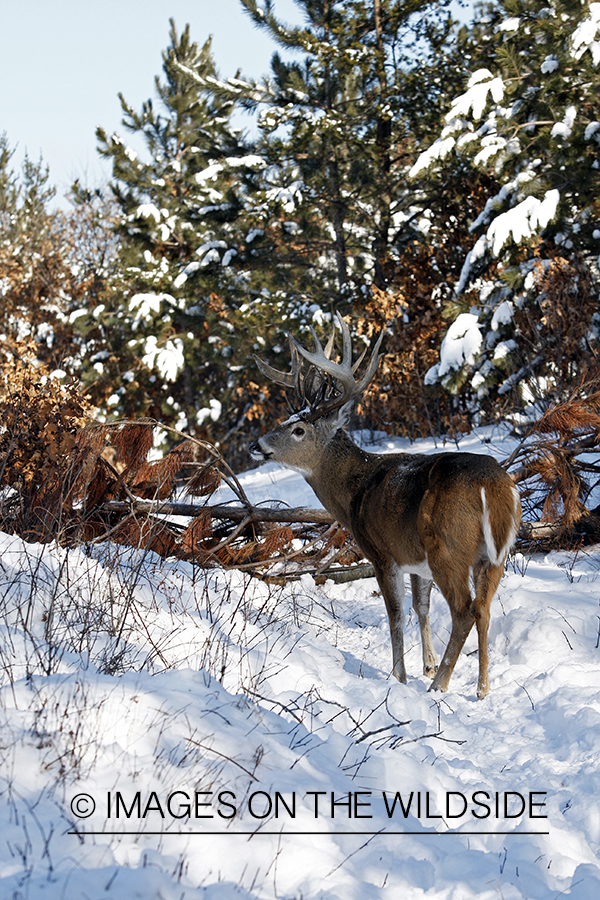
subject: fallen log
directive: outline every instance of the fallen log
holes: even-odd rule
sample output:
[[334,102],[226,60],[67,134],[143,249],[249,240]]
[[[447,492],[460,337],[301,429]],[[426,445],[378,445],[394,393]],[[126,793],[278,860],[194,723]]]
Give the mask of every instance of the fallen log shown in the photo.
[[526,541],[552,539],[564,531],[564,527],[556,523],[534,522],[522,522],[517,535],[518,540]]
[[[127,514],[136,513],[154,516],[181,516],[193,518],[208,512],[212,518],[247,524],[263,522],[294,524],[299,523],[321,525],[331,525],[335,520],[327,510],[301,507],[293,508],[279,508],[221,504],[212,506],[162,501],[134,500],[132,501],[109,501],[102,505],[106,511]],[[537,521],[522,522],[517,535],[517,543],[551,540],[560,535],[564,530],[564,525]]]
[[336,520],[325,509],[295,508],[279,508],[220,504],[215,506],[143,500],[133,501],[108,501],[102,506],[106,511],[125,513],[137,512],[150,515],[177,515],[194,518],[208,511],[213,518],[233,521],[290,523],[331,524]]
[[375,577],[374,567],[368,563],[360,563],[355,565],[322,570],[308,569],[296,572],[280,574],[269,574],[255,573],[260,579],[270,584],[283,585],[290,581],[298,581],[305,575],[311,575],[317,584],[324,584],[328,579],[338,584],[368,578]]

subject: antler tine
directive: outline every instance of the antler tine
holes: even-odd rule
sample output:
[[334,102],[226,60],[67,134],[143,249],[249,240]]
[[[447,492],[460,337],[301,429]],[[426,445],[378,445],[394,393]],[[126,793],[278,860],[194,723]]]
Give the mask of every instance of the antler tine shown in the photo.
[[296,386],[295,372],[287,373],[282,372],[274,368],[254,354],[254,360],[261,373],[271,381],[287,388],[292,388]]
[[345,369],[352,370],[352,350],[350,330],[349,327],[339,312],[336,311],[336,317],[342,333],[342,361],[341,366]]
[[384,331],[382,330],[375,344],[366,370],[357,385],[357,393],[362,394],[373,378],[380,362],[379,350],[384,336]]
[[[327,360],[331,360],[335,342],[336,331],[335,324],[332,324],[332,330],[324,348],[323,347],[315,330],[312,326],[310,328],[315,348],[314,352],[316,357],[321,358],[323,355]],[[292,339],[290,335],[290,345],[292,341]]]
[[338,363],[334,362],[328,358],[318,338],[313,330],[313,337],[315,344],[315,351],[311,352],[302,347],[295,339],[289,337],[298,353],[314,367],[337,382],[341,389],[326,397],[322,397],[318,407],[313,403],[313,416],[318,417],[359,397],[364,391],[374,376],[380,359],[378,353],[383,337],[383,331],[379,337],[372,352],[366,372],[357,383],[354,377],[354,372],[357,367],[352,365],[352,352],[350,328],[337,311],[336,317],[342,333],[342,361]]
[[311,352],[302,347],[291,335],[290,339],[301,356],[318,369],[334,377],[342,384],[347,384],[354,383],[350,366],[346,364],[346,360],[343,360],[341,364],[334,362],[327,357],[319,340],[313,329],[313,337],[315,344],[315,351]]
[[293,391],[294,395],[293,401],[288,395],[288,403],[294,410],[298,411],[304,407],[306,402],[305,399],[302,372],[302,357],[290,336],[290,350],[292,370],[287,373],[279,371],[254,354],[254,358],[257,365],[262,374],[275,383],[284,387],[289,391]]
[[369,348],[365,347],[360,355],[356,361],[352,365],[352,369],[353,375],[357,371],[365,357]]
[[333,344],[335,336],[335,328],[327,341],[325,349],[323,347],[313,326],[310,326],[310,329],[315,347],[314,352],[316,356],[324,356],[325,358],[329,358],[333,349]]
[[325,347],[324,353],[327,358],[330,359],[333,351],[335,339],[335,326],[332,326],[332,330],[329,338]]
[[302,357],[298,352],[291,339],[289,339],[291,362],[292,360],[292,368],[293,386],[295,394],[295,402],[288,400],[294,411],[299,411],[306,405],[305,384],[302,374],[302,368],[303,362]]

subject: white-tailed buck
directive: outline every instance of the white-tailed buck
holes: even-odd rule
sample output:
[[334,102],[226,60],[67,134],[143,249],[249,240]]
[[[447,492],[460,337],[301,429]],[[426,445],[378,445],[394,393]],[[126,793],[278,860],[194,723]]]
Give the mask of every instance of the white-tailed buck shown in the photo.
[[[314,333],[315,351],[307,351],[290,336],[292,371],[285,374],[256,359],[262,374],[293,392],[293,415],[249,448],[255,460],[273,460],[300,471],[326,509],[351,532],[365,557],[372,562],[386,605],[390,625],[394,674],[400,682],[407,682],[403,651],[403,605],[405,572],[411,575],[413,605],[420,624],[424,674],[434,679],[429,689],[445,691],[461,650],[474,622],[478,633],[479,662],[478,699],[483,698],[489,690],[487,640],[491,601],[503,572],[505,560],[520,523],[521,509],[518,492],[509,476],[492,457],[464,452],[442,452],[429,455],[401,453],[380,455],[368,453],[354,444],[344,430],[355,401],[371,382],[379,362],[378,353],[383,334],[379,336],[362,377],[354,378],[363,356],[353,366],[350,330],[338,313],[337,318],[342,337],[342,361],[332,361],[335,327],[324,349]],[[429,619],[429,603],[433,578],[450,606],[452,625],[450,637],[439,668],[433,647]],[[310,364],[304,373],[303,360]]]

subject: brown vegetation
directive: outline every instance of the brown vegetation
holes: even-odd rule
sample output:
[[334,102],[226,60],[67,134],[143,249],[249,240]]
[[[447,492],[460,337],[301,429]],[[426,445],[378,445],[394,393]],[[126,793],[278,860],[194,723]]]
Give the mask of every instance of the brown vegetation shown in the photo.
[[[229,465],[211,442],[174,433],[181,442],[161,459],[150,459],[155,429],[163,427],[153,418],[107,424],[92,421],[90,405],[74,383],[63,384],[34,359],[32,346],[5,341],[0,347],[2,355],[0,462],[0,527],[29,541],[57,540],[64,544],[109,540],[155,552],[164,557],[173,555],[204,567],[237,567],[265,577],[288,578],[307,570],[320,578],[360,562],[360,554],[348,533],[322,511],[252,506]],[[600,507],[592,505],[593,489],[600,484],[600,385],[597,380],[583,384],[565,401],[552,406],[530,429],[505,465],[521,491],[526,521],[520,535],[520,546],[571,546],[600,540]],[[233,501],[219,503],[216,491],[223,485],[230,488]]]
[[531,427],[519,445],[506,462],[506,467],[519,486],[526,518],[537,525],[524,525],[523,539],[539,539],[550,546],[572,546],[600,541],[600,505],[590,506],[599,499],[594,493],[600,482],[600,464],[598,460],[598,449],[600,445],[600,379],[596,378],[590,382],[584,383],[562,402],[554,404]]
[[[91,421],[89,404],[73,383],[63,384],[32,359],[32,347],[5,344],[0,410],[5,427],[0,440],[1,527],[30,541],[57,540],[65,544],[107,539],[167,556],[174,555],[202,566],[243,567],[257,573],[283,563],[295,570],[310,568],[317,573],[333,562],[341,566],[361,559],[349,535],[327,517],[308,511],[288,523],[277,520],[278,512],[252,507],[236,477],[217,449],[209,442],[180,435],[181,442],[161,459],[149,460],[155,429],[163,426],[151,419],[105,424]],[[222,503],[217,509],[207,504],[222,483],[231,489],[236,501],[229,511]],[[194,504],[164,504],[176,491],[194,500]],[[172,517],[183,509],[188,525]]]

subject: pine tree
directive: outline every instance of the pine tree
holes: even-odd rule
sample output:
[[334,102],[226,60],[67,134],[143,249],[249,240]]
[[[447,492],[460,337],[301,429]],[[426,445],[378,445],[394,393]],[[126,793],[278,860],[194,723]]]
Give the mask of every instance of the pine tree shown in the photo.
[[42,159],[35,163],[26,156],[19,171],[12,170],[11,163],[13,154],[6,135],[0,135],[0,339],[12,343],[26,341],[32,343],[29,353],[33,353],[51,369],[59,368],[72,374],[78,371],[80,360],[80,347],[73,330],[73,314],[81,304],[86,288],[79,271],[74,265],[71,221],[68,215],[51,207],[56,192],[50,181],[49,171]]
[[460,168],[486,172],[496,183],[470,225],[474,239],[446,312],[455,319],[442,345],[440,363],[429,373],[428,380],[471,395],[546,405],[552,399],[562,397],[577,381],[596,373],[600,317],[597,311],[598,282],[600,155],[598,108],[600,45],[598,4],[568,0],[553,0],[542,8],[532,0],[505,0],[486,8],[471,37],[467,91],[455,99],[446,117],[447,123],[439,138],[423,153],[411,174],[420,177],[427,166],[438,166],[439,176],[446,181]]
[[[145,142],[146,154],[137,153],[118,136],[99,131],[101,152],[113,159],[113,192],[120,210],[117,228],[122,245],[122,269],[101,309],[77,326],[104,335],[107,347],[92,354],[88,379],[103,396],[107,416],[145,412],[186,429],[209,426],[213,435],[228,436],[243,421],[261,420],[271,393],[253,370],[253,351],[285,369],[285,335],[293,319],[295,332],[311,324],[326,325],[333,308],[372,315],[373,290],[381,288],[392,298],[419,282],[416,302],[380,303],[382,324],[419,342],[418,367],[429,366],[436,325],[423,307],[423,285],[454,265],[453,242],[441,240],[438,260],[425,247],[434,203],[444,204],[446,196],[428,197],[421,184],[407,184],[406,171],[414,159],[414,144],[439,118],[444,96],[443,74],[453,51],[453,26],[442,0],[302,0],[307,26],[288,30],[276,18],[271,5],[242,0],[248,14],[282,46],[300,52],[302,59],[290,64],[274,53],[271,78],[259,83],[240,78],[219,79],[207,45],[200,49],[172,26],[170,47],[163,56],[164,80],[157,81],[160,109],[148,101],[138,114],[122,99],[125,126]],[[260,136],[251,147],[228,124],[235,104],[259,112]],[[390,405],[400,425],[414,415],[412,395]],[[429,320],[423,341],[416,334],[424,317]],[[375,324],[366,322],[363,329],[368,338]],[[405,380],[411,375],[403,357]]]
[[266,31],[281,48],[303,55],[301,61],[287,62],[276,52],[271,61],[272,77],[261,83],[237,79],[219,85],[223,96],[237,96],[249,110],[258,110],[262,136],[261,149],[271,165],[269,176],[273,183],[266,199],[272,207],[263,211],[266,232],[281,212],[275,205],[284,197],[292,220],[281,233],[279,250],[300,277],[294,283],[299,286],[303,269],[309,275],[311,287],[305,282],[306,294],[319,295],[327,309],[327,296],[349,300],[364,296],[364,284],[387,287],[393,276],[406,221],[414,218],[414,210],[409,211],[416,189],[405,190],[405,174],[415,128],[434,120],[439,103],[439,73],[435,68],[452,32],[452,21],[444,12],[446,3],[433,0],[301,0],[300,5],[307,25],[289,29],[279,21],[270,2],[260,5],[258,0],[240,0],[256,25]]
[[[94,316],[106,347],[92,356],[86,378],[105,399],[105,414],[112,417],[145,413],[192,432],[215,421],[227,406],[228,393],[237,385],[230,366],[234,347],[232,318],[236,304],[227,287],[237,279],[232,266],[239,249],[234,225],[263,163],[261,159],[250,154],[240,135],[230,124],[233,102],[216,99],[211,89],[198,87],[198,78],[217,80],[209,39],[201,48],[191,40],[188,25],[180,35],[171,21],[170,45],[163,55],[163,79],[156,78],[157,104],[148,99],[137,113],[121,95],[124,127],[145,147],[139,154],[117,134],[110,135],[98,128],[99,153],[112,160],[113,176],[110,187],[119,211],[114,224],[120,244],[120,274],[113,279],[110,295]],[[94,325],[90,316],[82,328]]]
[[[247,199],[242,217],[252,249],[245,272],[249,300],[243,312],[252,334],[261,319],[270,345],[281,353],[290,316],[297,330],[330,322],[332,308],[368,316],[359,325],[369,337],[376,327],[387,327],[396,363],[384,376],[388,386],[373,409],[378,417],[386,410],[386,427],[405,432],[428,431],[441,412],[424,410],[421,374],[432,364],[436,335],[442,325],[438,307],[457,264],[462,228],[450,223],[463,214],[479,188],[454,183],[453,195],[438,186],[430,194],[421,182],[409,183],[406,174],[415,157],[415,146],[440,121],[447,91],[461,82],[456,70],[455,28],[444,2],[384,0],[301,0],[306,25],[289,29],[278,20],[272,3],[240,0],[257,26],[265,30],[281,48],[298,53],[298,61],[288,62],[275,52],[271,62],[271,77],[260,82],[235,78],[216,83],[198,78],[198,83],[258,114],[260,136],[255,150],[269,162],[263,173],[263,189]],[[443,214],[433,252],[430,234],[438,210]],[[438,297],[431,299],[432,286],[438,285]]]

